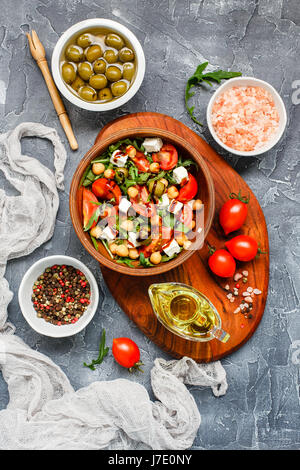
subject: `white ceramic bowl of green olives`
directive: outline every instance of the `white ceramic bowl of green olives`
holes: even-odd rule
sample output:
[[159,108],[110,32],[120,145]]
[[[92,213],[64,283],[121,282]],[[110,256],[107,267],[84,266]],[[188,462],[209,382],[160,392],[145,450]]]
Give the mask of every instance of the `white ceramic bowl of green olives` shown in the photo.
[[145,56],[141,45],[137,38],[128,28],[117,22],[101,18],[85,20],[74,25],[62,34],[53,51],[51,67],[54,80],[62,95],[72,103],[81,108],[92,111],[107,111],[121,106],[131,99],[136,93],[141,85],[145,72]]

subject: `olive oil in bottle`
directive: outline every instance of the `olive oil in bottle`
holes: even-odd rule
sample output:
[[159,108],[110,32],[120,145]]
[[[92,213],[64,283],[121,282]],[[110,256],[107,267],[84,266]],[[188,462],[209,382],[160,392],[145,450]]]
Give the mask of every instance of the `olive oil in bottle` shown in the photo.
[[184,284],[176,283],[162,283],[160,284],[154,284],[149,287],[149,295],[154,310],[159,320],[163,323],[166,328],[179,335],[197,341],[207,341],[216,338],[223,342],[227,341],[230,335],[221,329],[221,320],[219,315],[215,308],[205,296],[193,288]]

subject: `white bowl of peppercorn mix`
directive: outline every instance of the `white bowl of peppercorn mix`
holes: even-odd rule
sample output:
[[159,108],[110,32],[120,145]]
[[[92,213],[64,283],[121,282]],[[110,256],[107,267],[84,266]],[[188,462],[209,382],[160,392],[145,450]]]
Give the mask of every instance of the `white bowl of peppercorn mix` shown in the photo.
[[56,255],[43,258],[34,263],[25,274],[19,288],[18,297],[21,310],[25,319],[34,330],[43,335],[53,337],[60,338],[74,335],[86,327],[93,317],[98,306],[99,294],[97,283],[91,271],[80,261],[71,257],[60,255]]

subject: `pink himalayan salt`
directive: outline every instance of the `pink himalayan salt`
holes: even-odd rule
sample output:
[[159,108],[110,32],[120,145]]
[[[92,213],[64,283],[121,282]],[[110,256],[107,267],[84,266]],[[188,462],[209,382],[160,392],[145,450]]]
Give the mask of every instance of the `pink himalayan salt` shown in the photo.
[[270,93],[261,87],[250,86],[244,87],[236,86],[228,89],[217,98],[213,106],[212,113],[212,124],[216,133],[222,142],[233,149],[240,151],[250,151],[258,149],[264,146],[271,138],[279,126],[279,114],[272,97]]

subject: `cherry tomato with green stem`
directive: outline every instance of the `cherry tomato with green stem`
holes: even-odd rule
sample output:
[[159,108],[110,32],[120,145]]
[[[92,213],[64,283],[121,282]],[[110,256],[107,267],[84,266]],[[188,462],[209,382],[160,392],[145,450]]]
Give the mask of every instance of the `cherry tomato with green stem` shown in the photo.
[[129,338],[123,337],[119,338],[113,338],[112,352],[115,359],[117,363],[126,368],[131,372],[135,369],[139,370],[143,372],[139,367],[143,364],[140,360],[140,351],[137,345],[134,341]]
[[239,191],[239,194],[231,193],[230,198],[222,207],[219,214],[219,221],[226,235],[230,233],[239,229],[244,223],[247,217],[248,209],[249,198],[243,197]]
[[236,263],[232,255],[228,251],[224,249],[220,249],[216,250],[209,246],[209,250],[211,254],[208,260],[209,267],[213,273],[220,277],[228,278],[233,276],[236,270]]
[[225,245],[228,250],[234,258],[240,261],[250,261],[254,259],[258,254],[265,254],[259,247],[257,241],[253,237],[246,235],[239,235],[226,242]]

